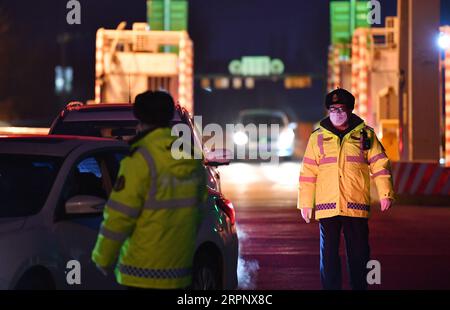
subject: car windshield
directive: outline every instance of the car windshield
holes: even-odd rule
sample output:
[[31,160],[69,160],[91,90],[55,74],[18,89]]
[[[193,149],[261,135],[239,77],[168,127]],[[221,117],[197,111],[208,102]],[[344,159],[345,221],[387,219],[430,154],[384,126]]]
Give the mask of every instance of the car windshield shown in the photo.
[[249,124],[253,124],[257,125],[264,124],[270,125],[273,124],[277,124],[281,126],[283,125],[283,120],[280,116],[267,114],[250,114],[248,115],[244,115],[241,117],[242,123],[245,126]]
[[110,121],[106,122],[96,121],[72,121],[68,122],[59,122],[52,132],[52,134],[65,135],[91,136],[96,137],[114,138],[123,139],[127,140],[129,138],[135,136],[136,132],[137,121]]
[[60,167],[61,159],[56,157],[30,155],[4,154],[0,154],[0,218],[11,217],[19,217],[32,215],[38,213],[43,206],[45,202],[53,184]]
[[[71,135],[84,136],[99,137],[120,139],[126,141],[132,138],[136,135],[136,128],[139,121],[130,121],[119,120],[115,121],[110,121],[106,122],[102,121],[78,121],[62,122],[58,123],[52,131],[51,134],[60,135]],[[172,126],[180,122],[176,120],[172,120],[171,125]]]

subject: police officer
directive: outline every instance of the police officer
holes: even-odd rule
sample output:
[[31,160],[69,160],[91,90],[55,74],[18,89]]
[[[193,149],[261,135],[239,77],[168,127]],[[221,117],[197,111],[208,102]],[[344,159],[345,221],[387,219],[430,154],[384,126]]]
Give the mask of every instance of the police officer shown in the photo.
[[315,218],[319,220],[320,232],[320,272],[323,289],[341,289],[341,265],[339,255],[340,234],[342,230],[345,238],[346,251],[350,282],[352,289],[362,290],[367,288],[367,270],[366,266],[370,256],[368,221],[370,209],[370,178],[371,176],[377,188],[382,211],[386,211],[391,207],[394,197],[391,168],[389,160],[382,145],[371,127],[365,125],[364,121],[352,112],[354,108],[355,98],[351,93],[344,89],[337,89],[327,94],[325,103],[330,115],[320,121],[320,125],[311,135],[307,145],[300,174],[297,208],[301,210],[302,217],[308,224],[312,216],[312,211],[315,207]]
[[[171,152],[171,144],[178,138],[171,135],[170,123],[174,115],[174,101],[168,93],[159,91],[148,91],[137,96],[134,105],[134,115],[139,120],[138,135],[131,142],[131,154],[121,161],[117,181],[105,207],[104,217],[95,247],[92,254],[92,259],[101,271],[105,273],[117,261],[115,272],[116,278],[119,284],[132,288],[171,289],[187,288],[193,279],[191,273],[197,230],[200,219],[199,206],[206,200],[206,173],[200,160],[190,159],[188,155],[181,159],[175,159]],[[175,158],[180,158],[179,153]]]

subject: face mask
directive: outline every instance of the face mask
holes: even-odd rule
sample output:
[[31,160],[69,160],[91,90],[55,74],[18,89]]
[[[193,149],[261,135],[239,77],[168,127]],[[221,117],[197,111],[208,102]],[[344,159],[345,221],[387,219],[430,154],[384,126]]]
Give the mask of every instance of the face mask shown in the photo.
[[344,124],[347,120],[347,113],[343,113],[334,112],[330,113],[330,119],[333,125],[336,126],[340,126]]

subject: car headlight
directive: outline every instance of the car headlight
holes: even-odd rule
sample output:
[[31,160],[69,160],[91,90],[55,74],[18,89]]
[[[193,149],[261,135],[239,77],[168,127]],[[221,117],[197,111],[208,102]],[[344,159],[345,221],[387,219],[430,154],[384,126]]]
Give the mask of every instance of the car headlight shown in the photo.
[[233,137],[234,143],[237,145],[243,145],[247,143],[248,142],[248,138],[247,134],[241,131],[237,132],[236,132]]
[[295,136],[294,132],[290,129],[288,129],[281,132],[277,144],[278,142],[278,148],[283,149],[291,148],[294,141]]

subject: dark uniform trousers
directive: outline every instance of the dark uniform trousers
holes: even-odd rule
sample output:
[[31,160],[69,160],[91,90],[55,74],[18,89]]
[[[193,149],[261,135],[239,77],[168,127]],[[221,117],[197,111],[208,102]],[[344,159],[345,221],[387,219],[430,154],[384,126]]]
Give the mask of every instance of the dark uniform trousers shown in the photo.
[[320,225],[320,268],[321,280],[323,289],[330,290],[340,290],[342,287],[342,280],[341,263],[339,253],[339,246],[341,237],[341,230],[344,234],[347,260],[347,267],[349,274],[351,288],[355,290],[367,290],[367,274],[368,270],[366,266],[370,256],[370,251],[368,238],[369,232],[368,223],[368,219],[342,216],[337,216],[318,220]]

